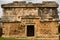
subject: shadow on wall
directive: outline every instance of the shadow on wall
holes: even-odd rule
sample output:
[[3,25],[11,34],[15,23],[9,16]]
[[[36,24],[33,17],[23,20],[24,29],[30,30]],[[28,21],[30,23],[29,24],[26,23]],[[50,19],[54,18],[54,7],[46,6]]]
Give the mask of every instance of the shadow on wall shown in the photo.
[[2,32],[2,28],[0,28],[0,37],[1,37],[3,33]]
[[58,27],[58,28],[59,40],[60,40],[60,23]]

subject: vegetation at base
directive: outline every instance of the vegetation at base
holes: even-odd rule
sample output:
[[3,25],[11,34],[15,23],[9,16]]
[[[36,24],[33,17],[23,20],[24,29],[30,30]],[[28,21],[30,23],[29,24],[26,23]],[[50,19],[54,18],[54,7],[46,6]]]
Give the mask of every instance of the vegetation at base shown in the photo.
[[21,39],[17,38],[0,38],[0,40],[31,40],[26,38],[25,39],[21,38],[19,38]]
[[[41,40],[39,39],[33,39],[21,38],[0,38],[0,40]],[[60,36],[59,35],[59,40],[60,40]],[[47,40],[46,38],[45,40]]]
[[60,40],[60,36],[59,35],[59,40]]

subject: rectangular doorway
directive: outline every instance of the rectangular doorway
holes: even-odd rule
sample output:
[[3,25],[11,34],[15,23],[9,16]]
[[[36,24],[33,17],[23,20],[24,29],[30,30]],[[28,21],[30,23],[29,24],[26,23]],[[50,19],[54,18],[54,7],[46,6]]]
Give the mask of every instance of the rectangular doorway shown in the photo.
[[27,36],[34,36],[34,25],[27,25]]

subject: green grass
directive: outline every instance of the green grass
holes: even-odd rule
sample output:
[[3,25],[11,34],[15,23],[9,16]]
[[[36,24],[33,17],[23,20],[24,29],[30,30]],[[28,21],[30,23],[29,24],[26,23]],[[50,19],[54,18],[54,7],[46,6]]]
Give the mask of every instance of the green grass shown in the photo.
[[[33,40],[33,39],[23,38],[0,38],[0,40]],[[41,40],[39,39],[34,39],[35,40]],[[59,35],[59,40],[60,40],[60,36]]]
[[20,38],[21,39],[13,38],[0,38],[0,40],[28,40],[30,39],[26,39]]

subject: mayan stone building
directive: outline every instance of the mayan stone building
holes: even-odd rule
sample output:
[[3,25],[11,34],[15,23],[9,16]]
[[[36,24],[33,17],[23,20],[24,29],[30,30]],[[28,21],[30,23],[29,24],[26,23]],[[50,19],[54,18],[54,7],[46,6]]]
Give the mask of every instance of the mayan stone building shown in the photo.
[[15,1],[13,3],[3,4],[1,6],[3,9],[2,24],[2,26],[3,32],[2,37],[11,37],[24,38],[40,38],[42,40],[59,40],[58,37],[59,39],[58,34],[58,22],[59,20],[57,8],[58,8],[58,4],[56,2],[52,1],[44,1],[41,3],[36,3],[28,2],[28,3],[24,1],[19,1],[21,2]]

